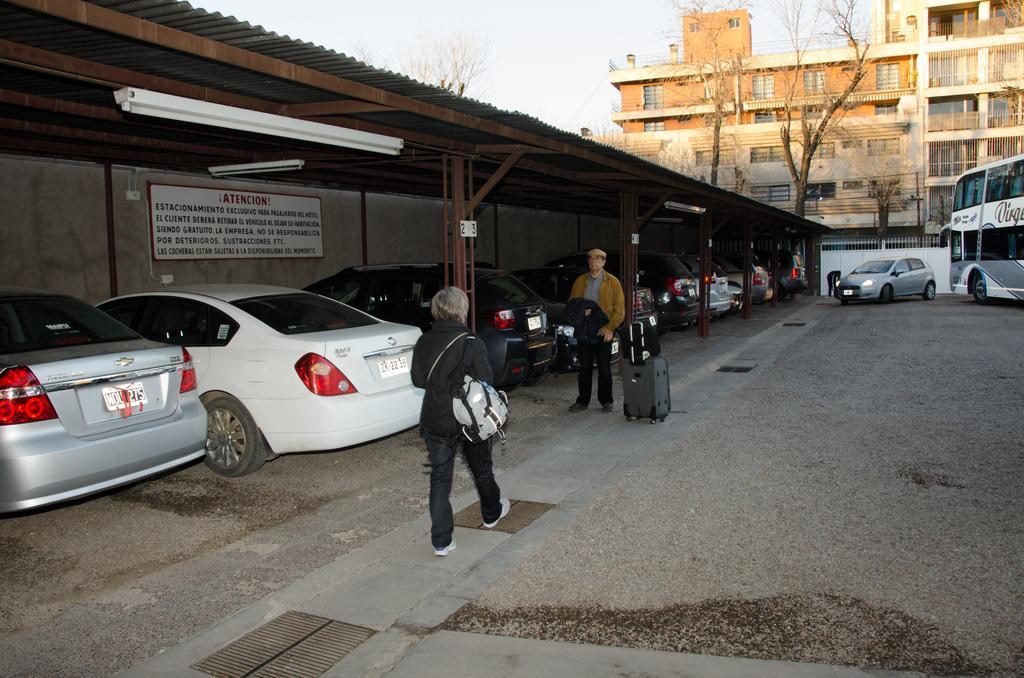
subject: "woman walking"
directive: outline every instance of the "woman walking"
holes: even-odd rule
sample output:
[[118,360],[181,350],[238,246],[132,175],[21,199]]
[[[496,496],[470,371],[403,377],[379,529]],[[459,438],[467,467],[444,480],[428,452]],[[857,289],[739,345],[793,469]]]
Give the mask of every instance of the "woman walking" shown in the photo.
[[458,445],[473,476],[479,497],[484,527],[493,528],[510,510],[510,500],[500,497],[500,490],[493,476],[490,438],[480,445],[474,445],[460,435],[460,427],[454,416],[452,406],[453,390],[462,385],[465,374],[489,383],[493,377],[485,346],[466,326],[469,303],[466,294],[458,288],[446,287],[439,291],[431,300],[431,312],[435,321],[431,329],[419,338],[414,349],[411,373],[413,385],[425,389],[420,418],[420,432],[425,441],[431,468],[430,479],[429,507],[432,525],[431,535],[435,556],[445,556],[455,548],[453,515],[449,497],[452,488],[455,452]]

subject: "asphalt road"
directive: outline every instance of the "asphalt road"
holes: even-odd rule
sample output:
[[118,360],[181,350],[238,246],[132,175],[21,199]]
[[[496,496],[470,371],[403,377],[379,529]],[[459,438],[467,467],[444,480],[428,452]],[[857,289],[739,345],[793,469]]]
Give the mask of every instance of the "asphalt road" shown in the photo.
[[[979,307],[959,297],[928,303],[917,300],[841,308],[829,300],[804,299],[776,310],[758,306],[752,322],[732,318],[712,324],[712,341],[700,340],[692,330],[663,337],[666,354],[699,354],[717,341],[744,340],[799,310],[817,317],[805,339],[741,377],[744,385],[716,409],[710,408],[677,445],[622,477],[578,522],[538,556],[518,566],[453,623],[506,633],[668,649],[691,637],[688,650],[861,665],[877,630],[907,629],[892,653],[881,652],[877,666],[900,660],[930,670],[1024,672],[1021,515],[1021,336],[1024,308],[1009,306]],[[0,675],[106,675],[132,666],[426,512],[423,446],[412,431],[374,444],[336,452],[281,457],[250,477],[229,480],[216,477],[200,464],[151,482],[141,490],[0,520]],[[497,477],[538,453],[564,428],[565,410],[575,397],[573,378],[562,376],[512,394],[512,442],[496,452]],[[565,619],[595,614],[591,635],[581,639],[565,629]],[[808,649],[806,639],[836,627],[860,630]],[[643,624],[616,614],[653,611],[675,625]],[[899,646],[931,648],[917,664]],[[453,495],[472,490],[465,472],[459,473]],[[797,632],[771,635],[778,623]],[[645,630],[623,640],[622,628]]]

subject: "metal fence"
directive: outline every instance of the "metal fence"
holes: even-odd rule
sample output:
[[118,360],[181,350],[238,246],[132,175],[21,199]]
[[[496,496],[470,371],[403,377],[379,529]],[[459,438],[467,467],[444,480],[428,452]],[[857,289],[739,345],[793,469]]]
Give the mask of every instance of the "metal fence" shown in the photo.
[[884,251],[888,249],[924,248],[933,247],[940,247],[940,234],[924,234],[926,235],[896,236],[890,236],[883,238],[876,236],[848,237],[850,236],[828,237],[821,238],[821,251],[850,251],[873,250]]

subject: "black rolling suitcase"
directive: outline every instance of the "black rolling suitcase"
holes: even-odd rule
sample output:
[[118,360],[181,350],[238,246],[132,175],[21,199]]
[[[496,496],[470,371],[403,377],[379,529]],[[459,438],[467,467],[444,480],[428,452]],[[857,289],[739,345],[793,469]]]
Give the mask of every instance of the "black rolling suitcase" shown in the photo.
[[630,324],[628,328],[628,338],[629,350],[628,357],[630,364],[636,366],[643,365],[648,358],[660,355],[660,341],[657,334],[657,328],[646,321],[637,321]]
[[627,365],[623,367],[623,390],[624,414],[628,420],[635,418],[647,418],[653,423],[664,420],[670,409],[670,387],[667,361],[661,355],[649,357],[642,365]]

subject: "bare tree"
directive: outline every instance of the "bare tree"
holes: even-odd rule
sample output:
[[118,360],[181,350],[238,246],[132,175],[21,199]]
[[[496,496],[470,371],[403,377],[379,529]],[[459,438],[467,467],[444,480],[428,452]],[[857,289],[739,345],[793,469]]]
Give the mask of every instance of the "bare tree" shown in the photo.
[[460,96],[464,96],[477,78],[485,70],[488,53],[486,46],[476,35],[460,32],[453,32],[444,37],[438,38],[426,36],[421,37],[417,50],[406,57],[402,64],[403,71],[409,76],[422,82],[440,87]]
[[842,70],[834,69],[836,84],[827,82],[825,67],[811,69],[805,62],[806,50],[823,19],[817,12],[809,16],[803,0],[776,0],[777,14],[790,38],[796,57],[795,67],[775,72],[785,78],[785,112],[780,128],[783,156],[795,187],[794,213],[804,216],[812,162],[821,143],[833,135],[845,112],[848,100],[866,75],[869,64],[867,43],[861,40],[856,25],[856,0],[829,0],[822,10],[833,25],[835,33],[845,39],[851,54],[842,64]]
[[703,101],[710,104],[713,109],[705,115],[706,125],[711,137],[710,170],[710,183],[717,186],[722,144],[721,140],[722,128],[728,115],[736,115],[736,81],[742,71],[743,55],[728,38],[729,24],[732,14],[746,7],[746,3],[741,0],[732,2],[717,2],[713,0],[674,0],[674,4],[684,24],[691,27],[690,33],[683,35],[684,40],[699,40],[699,48],[686,50],[690,58],[686,60],[691,67],[696,67],[696,72],[703,89],[701,93]]

